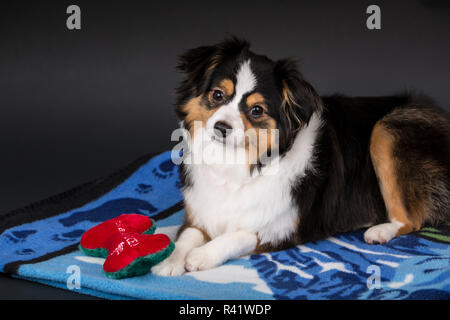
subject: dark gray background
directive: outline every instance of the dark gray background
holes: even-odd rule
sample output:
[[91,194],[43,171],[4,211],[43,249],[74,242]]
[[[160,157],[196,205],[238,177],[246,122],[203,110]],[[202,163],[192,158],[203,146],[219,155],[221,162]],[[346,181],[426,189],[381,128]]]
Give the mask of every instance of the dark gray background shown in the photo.
[[[450,69],[450,1],[361,1],[261,1],[118,1],[86,1],[72,1],[1,3],[0,15],[0,215],[11,210],[106,174],[144,154],[170,148],[170,133],[177,125],[173,110],[173,90],[180,78],[175,69],[177,55],[189,48],[218,42],[230,33],[251,40],[253,50],[275,59],[289,56],[301,59],[304,75],[321,94],[339,92],[351,95],[385,95],[408,89],[416,89],[430,95],[444,108],[450,109],[449,73]],[[71,298],[79,296],[67,292],[0,276],[0,298]],[[82,13],[82,31],[69,31],[66,27],[66,7],[71,4],[80,5]],[[371,4],[379,4],[382,12],[382,29],[373,31],[366,29],[366,7]]]

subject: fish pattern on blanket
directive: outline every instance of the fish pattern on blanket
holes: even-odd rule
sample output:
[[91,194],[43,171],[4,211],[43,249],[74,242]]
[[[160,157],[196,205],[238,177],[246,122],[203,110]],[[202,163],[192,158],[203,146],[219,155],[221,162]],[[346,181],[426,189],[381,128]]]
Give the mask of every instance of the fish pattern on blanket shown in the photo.
[[[450,252],[448,244],[432,242],[415,235],[408,235],[399,237],[384,245],[369,245],[364,242],[362,230],[357,232],[344,234],[324,240],[298,246],[284,251],[260,255],[254,255],[250,258],[254,266],[273,292],[276,299],[426,299],[431,297],[442,299],[450,299]],[[379,285],[373,285],[374,274],[372,270],[379,270]]]

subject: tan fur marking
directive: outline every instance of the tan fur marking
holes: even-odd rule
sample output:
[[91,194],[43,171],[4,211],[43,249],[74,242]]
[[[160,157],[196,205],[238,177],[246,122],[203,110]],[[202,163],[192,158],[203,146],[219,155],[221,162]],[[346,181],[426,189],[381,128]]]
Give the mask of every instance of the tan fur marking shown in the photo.
[[208,119],[215,113],[216,109],[208,109],[203,105],[201,95],[190,100],[183,106],[182,111],[186,113],[185,121],[188,125],[191,136],[192,138],[194,134],[194,127],[193,122],[198,121],[202,122],[202,126],[205,126]]
[[217,54],[211,57],[211,61],[206,71],[207,74],[211,74],[221,62],[223,60],[223,56],[221,54]]
[[234,84],[232,80],[228,79],[224,79],[220,82],[219,86],[224,90],[225,94],[229,97],[234,94]]
[[256,92],[248,96],[246,100],[246,103],[248,107],[251,107],[255,105],[260,105],[266,110],[265,104],[265,100],[263,96],[259,93]]
[[[243,122],[244,126],[244,131],[246,132],[245,145],[246,150],[248,155],[248,161],[249,165],[254,165],[257,161],[265,152],[273,147],[272,145],[274,142],[273,130],[276,129],[276,124],[275,120],[268,116],[263,116],[263,120],[268,122],[267,128],[263,128],[255,127],[247,118],[245,114],[241,113],[241,118]],[[254,141],[256,137],[256,139],[256,146],[250,146],[250,140]],[[257,137],[251,135],[252,130]],[[267,140],[267,142],[260,140],[262,139]]]
[[210,236],[206,233],[206,231],[201,228],[200,228],[193,224],[193,216],[191,208],[185,203],[185,219],[183,224],[178,231],[176,236],[177,240],[178,238],[183,231],[188,228],[194,228],[198,230],[202,233],[205,242],[207,242],[211,240]]
[[397,232],[397,236],[411,232],[420,229],[422,221],[420,217],[423,214],[424,208],[417,207],[417,212],[407,212],[402,199],[402,192],[397,182],[396,167],[396,161],[393,154],[393,150],[395,143],[395,137],[385,128],[380,123],[376,123],[372,132],[370,144],[370,153],[373,165],[378,179],[382,194],[388,213],[390,221],[395,220],[404,224]]
[[[298,118],[297,114],[294,109],[300,107],[300,105],[296,102],[292,93],[285,81],[283,81],[282,84],[282,93],[283,97],[282,104],[282,109],[285,114],[294,116],[295,120],[298,124],[302,124],[302,122],[300,118]],[[287,119],[290,121],[290,117],[288,115]]]
[[[245,131],[252,129],[256,134],[256,151],[254,146],[251,150],[250,148],[249,139],[246,139],[246,149],[249,155],[249,164],[256,164],[256,161],[268,150],[272,148],[272,144],[274,139],[272,130],[276,129],[276,123],[274,119],[265,114],[255,121],[261,122],[264,121],[269,124],[264,128],[256,127],[246,118],[245,114],[241,114],[241,117],[244,124]],[[248,96],[246,100],[247,108],[249,109],[254,106],[257,105],[261,106],[267,113],[267,108],[265,104],[265,100],[262,94],[257,92]],[[260,140],[262,139],[267,141]]]

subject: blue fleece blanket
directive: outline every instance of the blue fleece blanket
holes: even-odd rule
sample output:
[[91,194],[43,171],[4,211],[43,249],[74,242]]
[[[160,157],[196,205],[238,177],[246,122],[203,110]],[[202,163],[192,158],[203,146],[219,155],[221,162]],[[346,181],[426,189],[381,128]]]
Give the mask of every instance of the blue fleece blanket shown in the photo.
[[363,230],[339,235],[320,241],[305,244],[283,251],[247,256],[210,270],[190,273],[176,277],[162,277],[151,274],[133,278],[118,280],[106,278],[102,272],[103,259],[86,256],[76,248],[82,234],[94,225],[124,213],[140,213],[155,218],[158,228],[156,233],[164,233],[173,237],[183,220],[184,213],[177,166],[170,161],[170,152],[166,152],[137,163],[106,180],[98,180],[59,196],[53,197],[9,214],[0,223],[0,270],[16,277],[103,298],[116,299],[450,299],[450,228],[447,224],[438,228],[425,228],[416,233],[399,237],[384,245],[366,245],[363,239]]

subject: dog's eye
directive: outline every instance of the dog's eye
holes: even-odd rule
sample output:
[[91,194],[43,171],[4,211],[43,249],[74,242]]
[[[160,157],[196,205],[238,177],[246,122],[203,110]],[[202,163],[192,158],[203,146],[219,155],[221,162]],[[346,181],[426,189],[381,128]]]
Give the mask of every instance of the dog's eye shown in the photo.
[[259,105],[254,105],[250,110],[250,115],[255,118],[257,118],[263,115],[264,111],[263,107],[262,107]]
[[225,98],[225,97],[224,93],[220,90],[219,89],[215,89],[212,93],[212,98],[213,102],[218,103],[223,102]]

